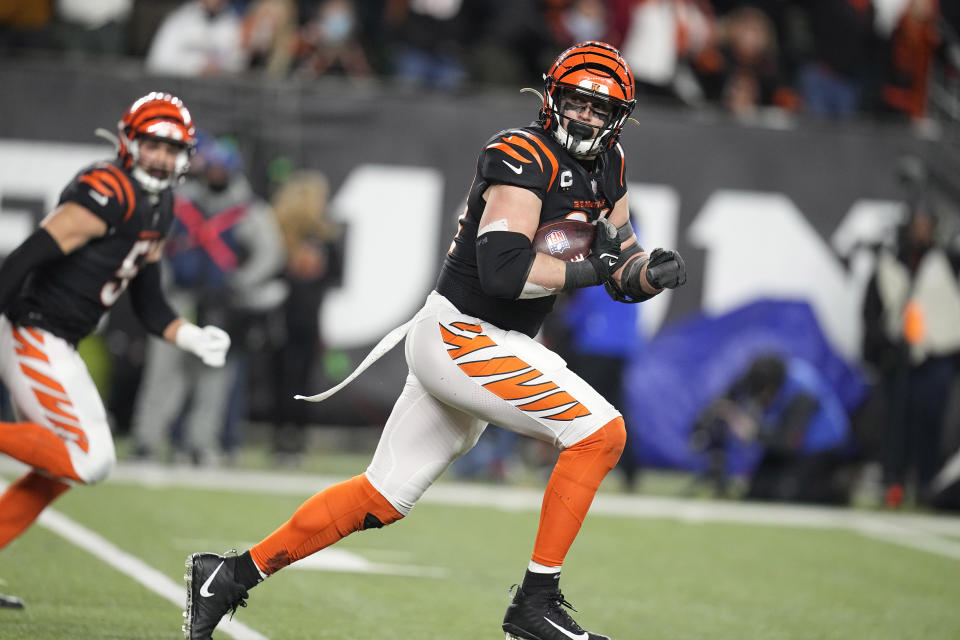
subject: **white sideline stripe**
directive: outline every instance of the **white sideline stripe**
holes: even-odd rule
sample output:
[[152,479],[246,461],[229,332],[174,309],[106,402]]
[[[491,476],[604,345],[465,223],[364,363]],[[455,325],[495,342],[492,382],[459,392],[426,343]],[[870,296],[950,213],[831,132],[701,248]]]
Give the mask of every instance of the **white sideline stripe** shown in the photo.
[[[960,537],[960,517],[897,513],[871,513],[851,508],[712,501],[684,498],[599,494],[591,507],[590,514],[623,517],[668,519],[691,523],[716,522],[769,526],[846,530],[888,543],[960,560],[960,541],[939,536]],[[344,479],[330,476],[165,466],[153,464],[121,464],[107,481],[156,487],[201,488],[254,493],[310,495]],[[542,500],[542,489],[500,487],[442,481],[429,488],[420,502],[445,505],[487,507],[513,511],[539,511]]]
[[[108,565],[130,577],[151,591],[171,602],[182,610],[185,606],[185,587],[176,583],[138,558],[122,550],[101,536],[53,509],[48,508],[38,518],[37,523],[98,558]],[[267,637],[237,621],[224,619],[218,626],[218,630],[237,640],[268,640]],[[7,484],[0,480],[0,490],[4,490]]]
[[[695,499],[628,495],[614,495],[600,493],[591,508],[591,515],[668,519],[691,523],[722,522],[742,524],[848,530],[874,539],[960,560],[960,517],[889,512],[876,513],[845,507],[824,507],[755,503],[711,501]],[[142,486],[208,489],[266,494],[310,495],[346,478],[329,476],[255,471],[241,471],[152,464],[120,463],[106,482]],[[542,489],[491,486],[441,481],[429,489],[422,498],[423,503],[496,508],[506,510],[539,511],[542,500]],[[10,463],[0,463],[0,472],[10,471]]]
[[[687,522],[726,522],[798,527],[860,529],[863,523],[888,523],[933,534],[960,537],[960,516],[889,512],[879,513],[846,507],[825,507],[748,502],[716,501],[688,498],[609,494],[600,492],[589,513],[625,517],[676,519]],[[194,467],[120,463],[106,482],[162,488],[167,487],[211,489],[248,493],[300,495],[306,497],[347,478],[336,476],[220,469],[198,469]],[[427,491],[421,501],[425,503],[487,507],[509,510],[540,510],[544,489],[494,486],[441,480]]]

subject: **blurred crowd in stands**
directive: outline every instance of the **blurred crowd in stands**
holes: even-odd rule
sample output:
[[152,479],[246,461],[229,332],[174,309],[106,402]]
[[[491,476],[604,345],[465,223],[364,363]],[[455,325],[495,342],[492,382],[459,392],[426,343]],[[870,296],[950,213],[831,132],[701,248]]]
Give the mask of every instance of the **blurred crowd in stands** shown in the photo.
[[180,75],[259,73],[277,77],[345,76],[352,79],[389,78],[402,84],[442,91],[465,91],[480,85],[539,86],[540,75],[559,50],[582,40],[602,39],[622,49],[646,96],[689,105],[717,104],[739,117],[799,113],[841,119],[863,112],[915,121],[926,118],[932,98],[944,103],[938,111],[960,113],[960,3],[937,0],[83,0],[0,0],[0,56],[21,55],[44,50],[70,55],[108,55],[141,58],[149,71]]

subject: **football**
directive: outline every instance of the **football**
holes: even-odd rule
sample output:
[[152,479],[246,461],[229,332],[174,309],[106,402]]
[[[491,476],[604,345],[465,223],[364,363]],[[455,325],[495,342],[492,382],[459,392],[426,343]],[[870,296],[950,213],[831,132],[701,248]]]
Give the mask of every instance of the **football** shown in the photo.
[[534,251],[545,253],[566,262],[584,260],[590,253],[596,227],[591,223],[575,220],[563,219],[548,223],[537,229],[533,241]]

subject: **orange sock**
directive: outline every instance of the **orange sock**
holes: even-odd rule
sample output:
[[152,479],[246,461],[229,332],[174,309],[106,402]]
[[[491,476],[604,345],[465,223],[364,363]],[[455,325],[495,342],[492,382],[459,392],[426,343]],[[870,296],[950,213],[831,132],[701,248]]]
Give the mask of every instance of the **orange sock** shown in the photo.
[[50,476],[82,482],[76,473],[65,444],[56,434],[41,425],[29,422],[14,423],[0,422],[0,451],[32,467],[46,471]]
[[404,517],[370,484],[365,475],[361,474],[351,479],[332,486],[315,495],[302,504],[288,521],[250,550],[251,557],[264,574],[269,575],[294,562],[332,544],[356,531],[371,528],[380,528]]
[[0,550],[29,527],[46,506],[68,489],[70,485],[32,470],[9,486],[0,497]]
[[566,554],[578,533],[602,480],[616,464],[627,440],[623,418],[617,418],[561,453],[550,477],[543,500],[539,526],[532,557],[533,562],[553,567],[562,566]]

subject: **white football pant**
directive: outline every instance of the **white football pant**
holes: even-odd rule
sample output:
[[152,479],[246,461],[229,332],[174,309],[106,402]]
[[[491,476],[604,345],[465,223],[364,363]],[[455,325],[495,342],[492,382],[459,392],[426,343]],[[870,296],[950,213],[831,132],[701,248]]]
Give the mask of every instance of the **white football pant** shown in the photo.
[[621,415],[617,410],[587,383],[567,368],[563,359],[524,333],[504,330],[459,311],[444,297],[434,291],[415,317],[406,336],[405,351],[409,372],[404,388],[391,413],[366,475],[373,486],[405,516],[426,490],[454,460],[474,446],[488,423],[565,448],[571,446]]
[[91,484],[101,481],[109,474],[116,461],[114,446],[104,406],[84,362],[70,343],[42,329],[13,327],[5,316],[0,315],[0,377],[9,391],[18,420],[32,422],[45,427],[57,435],[65,444],[75,471],[84,482]]

